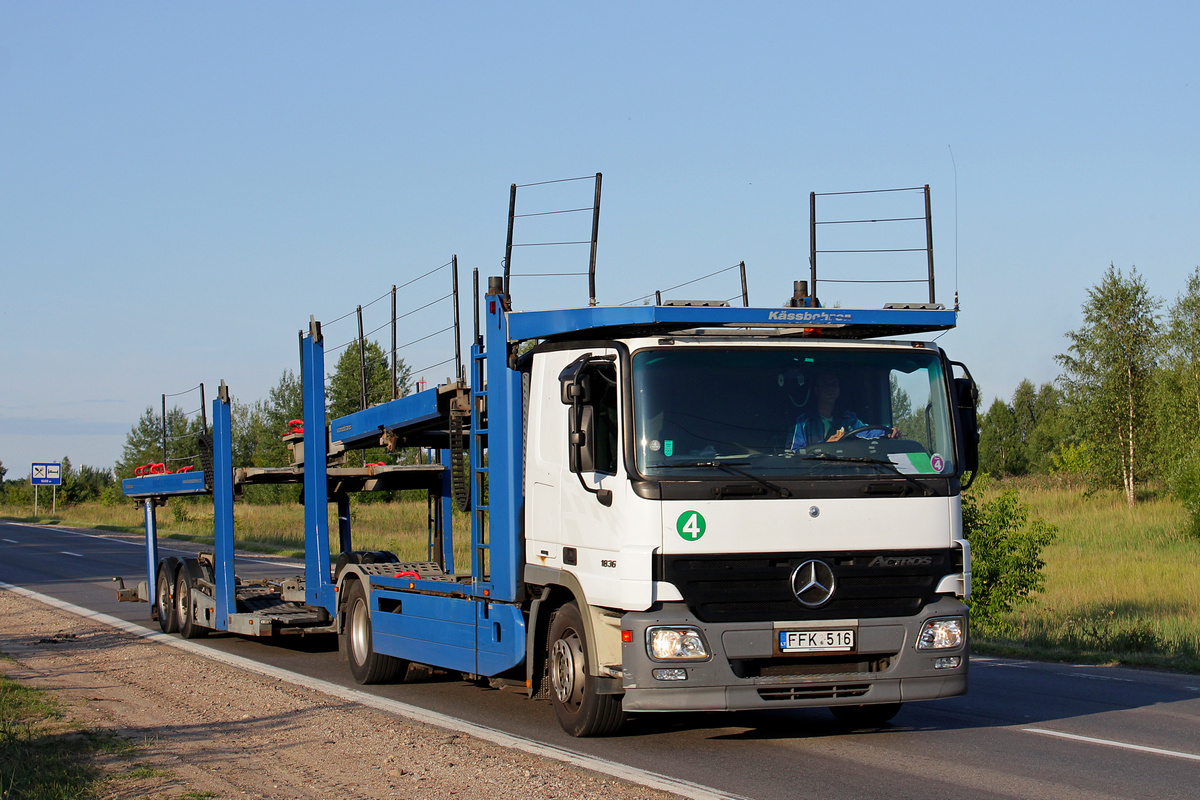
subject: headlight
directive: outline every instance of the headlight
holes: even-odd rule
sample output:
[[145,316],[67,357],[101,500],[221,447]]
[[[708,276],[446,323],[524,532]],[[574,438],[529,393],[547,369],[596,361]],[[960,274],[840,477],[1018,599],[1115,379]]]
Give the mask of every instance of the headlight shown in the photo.
[[964,639],[963,617],[946,617],[931,619],[926,621],[919,635],[917,642],[917,649],[922,650],[951,649],[962,646]]
[[654,660],[701,660],[709,658],[710,654],[703,636],[698,629],[691,627],[653,627],[646,630],[646,643],[648,655]]

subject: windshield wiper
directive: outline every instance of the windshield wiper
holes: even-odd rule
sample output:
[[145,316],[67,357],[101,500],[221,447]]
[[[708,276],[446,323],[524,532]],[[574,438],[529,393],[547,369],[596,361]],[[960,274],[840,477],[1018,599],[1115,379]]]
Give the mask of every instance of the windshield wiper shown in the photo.
[[802,460],[807,460],[860,463],[886,467],[891,472],[921,490],[923,494],[928,494],[928,488],[911,475],[900,470],[896,464],[889,460],[864,457],[842,456],[826,454],[802,456]]
[[661,467],[676,469],[681,468],[704,468],[717,469],[732,474],[740,475],[755,481],[777,493],[784,498],[789,498],[793,495],[789,489],[778,485],[750,472],[737,468],[751,463],[749,462],[737,462],[710,461],[700,462],[663,464]]

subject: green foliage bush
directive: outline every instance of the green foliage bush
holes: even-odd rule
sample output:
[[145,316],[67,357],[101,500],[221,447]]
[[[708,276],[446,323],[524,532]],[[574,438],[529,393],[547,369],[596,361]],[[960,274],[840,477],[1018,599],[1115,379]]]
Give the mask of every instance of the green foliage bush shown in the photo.
[[973,626],[985,631],[1002,626],[1001,616],[1016,606],[1029,600],[1029,596],[1044,586],[1042,551],[1055,537],[1055,528],[1039,518],[1030,518],[1027,506],[1021,503],[1016,491],[1006,490],[986,502],[979,499],[980,488],[963,495],[962,504],[964,534],[971,544],[972,570],[972,594],[969,602]]
[[1087,442],[1063,444],[1057,452],[1052,455],[1051,475],[1085,476],[1091,473],[1093,469],[1092,449]]
[[1172,469],[1168,479],[1170,490],[1187,511],[1189,520],[1185,531],[1191,538],[1200,539],[1200,451],[1194,451],[1179,460]]

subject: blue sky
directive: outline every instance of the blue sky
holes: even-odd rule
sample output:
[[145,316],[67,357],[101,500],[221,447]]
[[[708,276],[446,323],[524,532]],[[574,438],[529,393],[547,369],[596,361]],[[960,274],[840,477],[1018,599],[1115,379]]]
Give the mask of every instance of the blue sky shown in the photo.
[[[622,302],[746,260],[752,304],[778,305],[808,270],[808,193],[931,185],[939,302],[961,298],[960,327],[938,341],[980,381],[986,400],[1009,396],[1021,378],[1049,382],[1087,293],[1109,264],[1140,271],[1152,292],[1170,304],[1200,260],[1200,61],[1195,55],[1200,16],[1195,4],[731,3],[23,3],[0,1],[0,461],[18,478],[37,460],[112,465],[139,414],[166,394],[225,379],[239,401],[257,401],[297,359],[296,333],[312,314],[329,321],[458,256],[463,282],[501,270],[509,184],[604,173],[597,283],[600,303]],[[586,286],[566,278],[513,282],[517,308],[586,303]],[[583,269],[587,249],[528,249],[514,257],[514,271],[540,257]],[[444,335],[403,353],[414,367],[443,360],[453,348]],[[545,209],[590,199],[590,185],[572,184],[529,201]],[[446,269],[400,301],[401,313],[448,292]],[[731,272],[683,293],[723,298],[738,293]],[[449,324],[444,302],[436,320],[413,315],[402,343]],[[828,305],[879,305],[863,291],[821,292]],[[331,346],[354,337],[353,317],[328,329]]]

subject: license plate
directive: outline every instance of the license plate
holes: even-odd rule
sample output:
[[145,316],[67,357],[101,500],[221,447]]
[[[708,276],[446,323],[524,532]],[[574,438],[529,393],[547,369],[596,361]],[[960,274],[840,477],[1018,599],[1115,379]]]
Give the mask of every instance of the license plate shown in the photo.
[[821,629],[817,630],[779,631],[779,651],[784,653],[854,652],[856,644],[856,629]]

